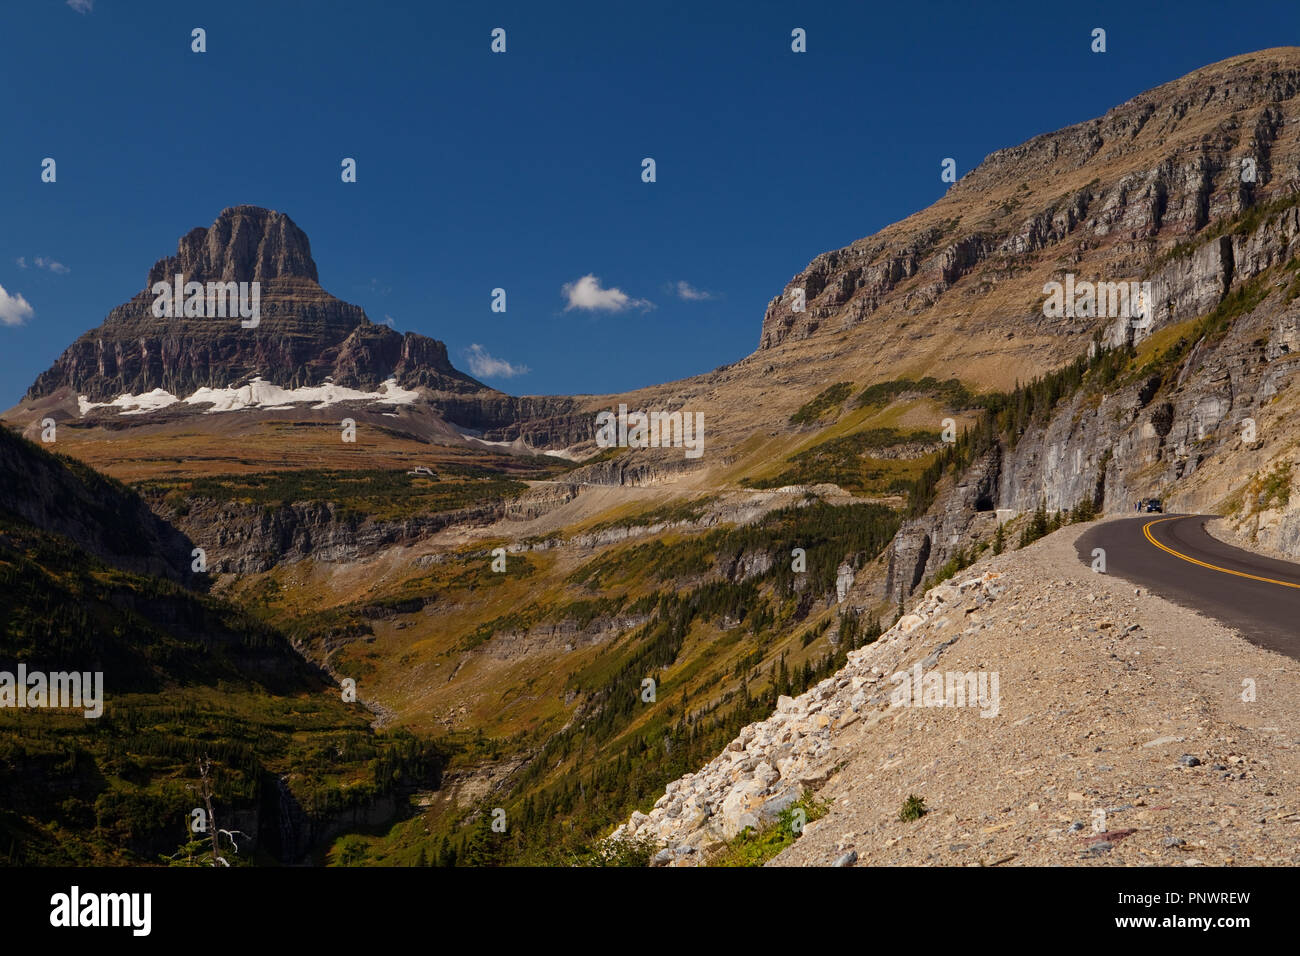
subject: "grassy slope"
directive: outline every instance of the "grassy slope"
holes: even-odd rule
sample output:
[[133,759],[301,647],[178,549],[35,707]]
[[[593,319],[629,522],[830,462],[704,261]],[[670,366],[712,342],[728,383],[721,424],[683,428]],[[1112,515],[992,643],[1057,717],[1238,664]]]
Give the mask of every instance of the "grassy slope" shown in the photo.
[[[898,518],[879,505],[813,506],[772,513],[751,528],[668,534],[573,556],[549,552],[510,556],[506,574],[491,573],[487,555],[469,552],[404,578],[388,580],[359,600],[307,616],[305,609],[328,594],[270,583],[292,571],[283,568],[247,585],[246,597],[267,619],[280,621],[338,673],[357,674],[414,730],[451,729],[468,747],[452,769],[503,755],[533,754],[537,758],[498,799],[514,818],[532,819],[513,831],[507,860],[538,860],[560,845],[572,851],[665,782],[723,744],[738,727],[771,709],[778,690],[793,691],[826,672],[848,647],[832,654],[824,632],[836,613],[822,598],[833,587],[835,568],[847,553],[871,559],[891,538]],[[470,808],[443,804],[385,836],[350,840],[346,855],[355,862],[415,862],[421,850],[432,861],[444,836],[463,843],[474,831],[462,825]],[[733,581],[727,570],[740,555],[787,554],[798,545],[808,553],[808,571],[801,578],[783,560],[746,582]],[[376,619],[373,608],[398,606],[418,594],[423,606]],[[516,631],[544,635],[524,654],[511,651]],[[653,674],[658,688],[655,704],[641,703],[642,679]],[[549,627],[567,624],[580,633],[547,640]]]
[[218,814],[253,811],[273,776],[286,775],[292,792],[308,813],[323,816],[390,792],[397,783],[435,776],[442,759],[435,747],[404,734],[379,737],[369,729],[370,715],[357,704],[344,704],[339,689],[294,653],[284,636],[229,603],[102,564],[65,539],[0,514],[0,670],[13,672],[19,662],[45,671],[103,671],[105,715],[88,721],[79,711],[0,708],[0,860],[12,864],[113,864],[157,861],[157,853],[185,844],[188,814],[195,805],[196,760],[204,754],[212,758],[216,776],[214,797]]

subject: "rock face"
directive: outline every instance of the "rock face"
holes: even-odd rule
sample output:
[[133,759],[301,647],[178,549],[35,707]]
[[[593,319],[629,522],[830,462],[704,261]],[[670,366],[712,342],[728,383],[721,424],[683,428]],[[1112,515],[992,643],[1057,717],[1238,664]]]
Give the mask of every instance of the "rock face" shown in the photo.
[[[871,318],[870,328],[915,331],[905,337],[912,352],[938,349],[937,355],[961,357],[962,336],[946,339],[952,331],[1007,333],[1007,338],[1049,334],[1062,344],[1085,339],[1102,321],[1043,315],[1043,285],[1070,272],[1085,281],[1146,280],[1163,249],[1217,221],[1300,184],[1300,151],[1295,130],[1300,79],[1300,56],[1293,47],[1228,59],[1140,95],[1099,117],[991,154],[933,206],[852,245],[818,256],[771,300],[762,323],[759,351],[857,328]],[[1258,270],[1270,256],[1226,236],[1152,281],[1156,325],[1201,313],[1215,303],[1243,265]],[[1244,160],[1253,163],[1253,176],[1243,172]]]
[[204,542],[209,571],[219,574],[253,574],[265,571],[280,563],[291,563],[308,558],[324,562],[352,562],[389,546],[411,544],[452,525],[466,527],[487,524],[506,516],[507,503],[493,500],[468,508],[414,516],[403,521],[380,521],[348,514],[330,501],[305,501],[268,508],[241,502],[218,502],[202,498],[189,498],[187,514],[177,515],[160,500],[154,503],[160,512]]
[[158,281],[170,281],[176,272],[185,275],[187,281],[267,281],[280,278],[300,278],[318,282],[318,275],[306,234],[284,213],[245,205],[225,209],[210,228],[196,227],[179,240],[177,255],[159,260],[149,272],[146,289]]
[[[176,255],[161,259],[150,269],[144,291],[111,311],[104,324],[78,338],[30,388],[26,398],[36,400],[67,386],[92,401],[109,401],[123,394],[141,395],[159,388],[183,398],[202,387],[225,388],[258,376],[287,389],[318,385],[328,379],[344,387],[372,390],[391,377],[405,388],[425,387],[435,392],[455,394],[491,393],[490,389],[451,366],[444,343],[413,333],[403,334],[369,321],[362,309],[336,299],[319,286],[307,236],[285,214],[248,205],[225,209],[209,228],[196,228],[181,238]],[[172,281],[179,272],[187,281],[260,282],[260,324],[255,328],[242,329],[239,318],[158,318],[152,314],[154,282]]]
[[567,397],[512,396],[490,390],[479,393],[439,394],[430,401],[445,418],[466,428],[481,432],[484,438],[495,441],[511,441],[522,439],[533,447],[563,448],[592,440],[595,433],[595,414],[579,411],[579,400]]
[[[1170,322],[1212,311],[1230,295],[1252,294],[1259,302],[1235,317],[1225,334],[1203,338],[1175,365],[1114,383],[1101,391],[1087,389],[1065,398],[1045,422],[1031,427],[1009,448],[1005,440],[939,495],[924,517],[904,523],[891,547],[884,596],[893,601],[907,598],[958,550],[988,539],[1000,517],[1031,511],[1042,502],[1049,511],[1070,510],[1087,499],[1105,513],[1132,512],[1137,499],[1162,497],[1167,509],[1213,510],[1256,468],[1267,469],[1293,432],[1288,386],[1300,368],[1300,204],[1259,216],[1259,225],[1247,232],[1205,239],[1180,260],[1166,264],[1153,273],[1152,285],[1181,307],[1135,339],[1138,343]],[[1300,553],[1300,517],[1281,514],[1269,518],[1251,539],[1291,557]],[[1200,474],[1212,462],[1219,470]]]
[[697,468],[699,463],[683,457],[678,450],[658,450],[658,454],[652,455],[638,449],[630,453],[624,453],[610,459],[595,462],[577,469],[570,475],[571,479],[598,485],[645,486],[674,481],[680,476]]

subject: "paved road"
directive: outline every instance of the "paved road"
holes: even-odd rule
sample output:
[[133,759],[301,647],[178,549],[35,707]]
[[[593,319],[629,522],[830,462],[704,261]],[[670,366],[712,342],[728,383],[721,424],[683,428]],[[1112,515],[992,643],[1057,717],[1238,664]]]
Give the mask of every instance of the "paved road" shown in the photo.
[[1204,525],[1213,515],[1148,515],[1107,522],[1085,532],[1076,543],[1081,561],[1092,566],[1094,548],[1104,548],[1107,572],[1148,588],[1153,592],[1202,612],[1240,630],[1252,642],[1300,659],[1300,564],[1260,556],[1220,542],[1205,532]]

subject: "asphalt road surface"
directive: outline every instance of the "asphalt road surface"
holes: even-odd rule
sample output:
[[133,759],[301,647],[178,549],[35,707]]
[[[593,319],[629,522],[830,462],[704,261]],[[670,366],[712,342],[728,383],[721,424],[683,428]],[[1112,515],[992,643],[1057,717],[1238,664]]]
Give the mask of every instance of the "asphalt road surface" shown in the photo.
[[1154,593],[1201,612],[1241,631],[1250,641],[1300,660],[1300,564],[1269,558],[1227,545],[1210,536],[1203,527],[1214,515],[1148,515],[1108,522],[1086,531],[1076,543],[1080,559],[1090,567],[1094,561],[1093,549],[1104,548],[1106,572],[1145,587]]

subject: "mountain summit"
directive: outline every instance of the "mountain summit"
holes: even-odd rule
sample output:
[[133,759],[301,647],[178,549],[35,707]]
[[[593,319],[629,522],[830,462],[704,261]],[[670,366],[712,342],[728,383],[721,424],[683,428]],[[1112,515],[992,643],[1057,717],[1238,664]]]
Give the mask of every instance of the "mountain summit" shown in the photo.
[[267,281],[280,278],[295,277],[318,282],[317,266],[312,258],[308,237],[286,214],[254,206],[242,205],[224,209],[210,228],[196,227],[179,240],[177,255],[160,260],[150,271],[148,285],[161,280],[170,281],[174,273],[180,272],[196,281],[223,280]]
[[[391,379],[403,389],[423,388],[442,393],[476,393],[488,387],[452,367],[444,343],[415,333],[402,334],[371,322],[360,307],[343,302],[321,288],[307,235],[284,213],[244,204],[223,210],[210,227],[193,229],[180,239],[176,255],[162,258],[150,269],[144,291],[112,310],[103,324],[79,337],[30,388],[25,399],[38,400],[66,388],[86,403],[109,403],[122,396],[142,396],[158,390],[183,401],[201,389],[225,390],[257,380],[288,391],[327,384],[370,393]],[[255,327],[243,327],[237,313],[230,317],[157,316],[155,283],[173,283],[179,274],[185,283],[260,283],[260,317]]]

